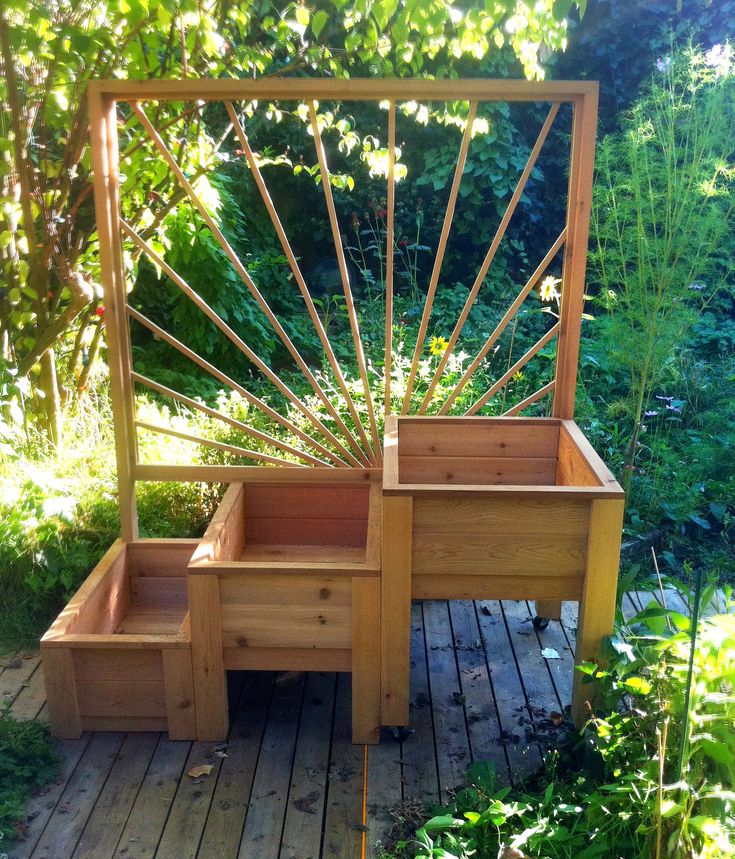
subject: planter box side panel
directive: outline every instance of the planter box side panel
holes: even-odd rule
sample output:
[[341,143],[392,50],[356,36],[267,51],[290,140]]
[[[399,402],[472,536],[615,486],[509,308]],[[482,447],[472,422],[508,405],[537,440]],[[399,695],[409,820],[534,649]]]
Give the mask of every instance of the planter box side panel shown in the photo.
[[244,533],[241,525],[244,516],[245,496],[244,485],[240,483],[232,483],[228,488],[201,540],[197,544],[189,562],[193,566],[203,565],[216,561],[228,561],[238,559],[243,547]]
[[131,577],[161,577],[165,578],[186,577],[188,564],[200,541],[195,539],[153,539],[136,541],[127,545],[127,563]]
[[600,482],[593,469],[567,432],[562,428],[559,440],[559,449],[556,476],[556,483],[560,486],[586,486],[591,487],[600,486]]
[[440,421],[403,421],[399,422],[398,475],[400,484],[485,485],[554,485],[556,474],[556,463],[559,429],[558,422],[525,424],[478,419],[478,423]]
[[249,649],[264,648],[350,650],[352,618],[351,595],[351,578],[333,578],[310,575],[282,575],[266,578],[259,575],[236,574],[220,578],[223,649],[227,650],[236,648]]
[[[75,672],[80,714],[84,730],[166,730],[167,720],[162,655],[160,650],[138,650],[134,651],[118,650],[76,650],[74,654]],[[142,728],[143,720],[148,720],[150,727]],[[120,727],[109,727],[114,724]]]
[[552,496],[548,499],[442,498],[415,497],[413,511],[412,552],[413,598],[465,599],[476,598],[535,599],[550,596],[577,600],[581,591],[586,562],[590,503]]
[[100,634],[113,633],[129,606],[131,597],[127,564],[127,545],[117,540],[101,560],[62,611],[43,638],[47,642],[61,639],[68,634]]

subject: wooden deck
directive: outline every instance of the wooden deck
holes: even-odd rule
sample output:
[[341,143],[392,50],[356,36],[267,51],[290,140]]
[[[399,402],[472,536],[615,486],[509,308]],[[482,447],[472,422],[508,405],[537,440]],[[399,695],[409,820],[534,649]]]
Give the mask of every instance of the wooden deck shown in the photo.
[[[23,839],[3,847],[12,859],[142,859],[149,856],[159,859],[329,859],[355,859],[380,855],[374,844],[388,838],[395,810],[443,802],[473,760],[492,760],[504,781],[517,780],[539,768],[543,749],[558,732],[549,716],[570,701],[576,604],[564,604],[563,620],[537,633],[532,624],[532,606],[524,602],[426,602],[413,604],[411,717],[413,733],[401,743],[387,731],[380,746],[353,746],[350,741],[350,675],[314,673],[230,673],[232,728],[227,744],[171,742],[162,734],[97,733],[57,743],[63,762],[59,780],[31,801]],[[45,707],[42,676],[37,656],[25,654],[7,662],[0,675],[0,693],[20,718],[44,718]],[[624,600],[627,616],[654,597],[630,593]],[[212,764],[210,775],[193,778],[186,773],[200,764]],[[544,659],[541,648],[554,648],[560,659]]]

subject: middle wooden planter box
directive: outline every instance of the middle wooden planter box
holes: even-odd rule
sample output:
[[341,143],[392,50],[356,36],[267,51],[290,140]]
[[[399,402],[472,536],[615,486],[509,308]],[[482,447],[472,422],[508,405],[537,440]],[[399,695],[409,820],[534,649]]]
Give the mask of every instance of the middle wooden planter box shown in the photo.
[[229,729],[225,674],[226,670],[309,670],[352,672],[353,742],[378,742],[380,719],[380,555],[381,493],[380,472],[368,470],[348,474],[334,470],[303,470],[297,482],[273,469],[266,483],[262,473],[257,481],[231,484],[188,568],[194,682],[197,708],[197,735],[200,740],[222,740]]

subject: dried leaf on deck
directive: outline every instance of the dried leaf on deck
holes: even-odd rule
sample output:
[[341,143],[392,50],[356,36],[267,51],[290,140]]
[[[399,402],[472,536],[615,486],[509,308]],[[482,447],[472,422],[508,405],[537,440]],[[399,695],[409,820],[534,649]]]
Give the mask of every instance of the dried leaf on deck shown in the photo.
[[188,770],[187,775],[190,777],[195,779],[210,775],[213,768],[213,764],[202,764],[194,767]]

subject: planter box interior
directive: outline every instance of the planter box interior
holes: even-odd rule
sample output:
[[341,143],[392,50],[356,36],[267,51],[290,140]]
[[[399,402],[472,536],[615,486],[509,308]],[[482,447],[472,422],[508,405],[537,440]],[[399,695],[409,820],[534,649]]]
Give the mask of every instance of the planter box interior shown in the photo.
[[186,577],[187,564],[197,542],[188,540],[147,540],[127,544],[117,541],[86,580],[41,641],[51,727],[55,736],[76,737],[84,730],[167,730],[174,739],[193,739],[195,727]]
[[397,463],[397,480],[385,484],[387,489],[403,485],[463,486],[554,486],[605,487],[611,476],[572,421],[550,419],[500,418],[451,418],[399,418],[397,447],[392,457]]
[[[370,484],[363,481],[354,485],[258,485],[241,484],[228,510],[224,536],[216,560],[252,562],[286,559],[294,561],[366,562]],[[216,518],[207,534],[213,535],[218,529]],[[201,546],[196,558],[201,558]]]

